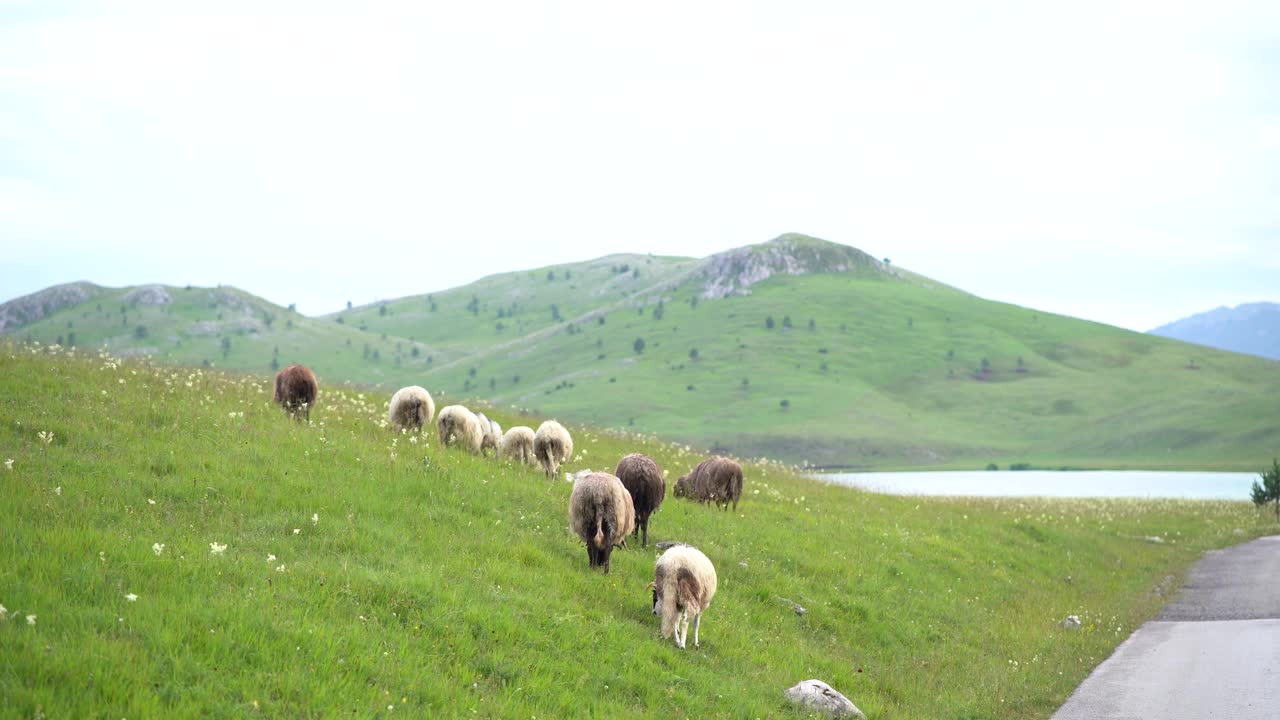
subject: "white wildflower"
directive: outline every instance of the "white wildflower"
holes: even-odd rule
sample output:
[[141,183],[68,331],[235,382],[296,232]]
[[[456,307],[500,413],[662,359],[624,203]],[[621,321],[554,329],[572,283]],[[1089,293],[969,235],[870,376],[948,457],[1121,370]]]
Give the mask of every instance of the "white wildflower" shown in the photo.
[[0,606],[0,620],[7,618],[8,610],[1,603]]
[[268,554],[266,560],[266,562],[270,563],[275,561],[278,558],[273,554]]
[[286,568],[287,567],[283,564],[282,564],[275,568],[277,572],[284,572]]
[[57,486],[56,488],[55,486],[55,494],[60,496],[62,493],[62,488],[61,486]]
[[42,443],[47,446],[53,442],[54,438],[54,433],[51,431],[38,431],[38,436]]
[[28,625],[35,625],[36,623],[37,615],[33,614],[28,614],[30,615],[26,615],[26,621]]
[[296,535],[300,534],[301,531],[300,528],[294,528],[293,530],[293,534]]
[[154,499],[148,498],[147,502],[151,505],[156,505],[156,501]]
[[210,554],[222,554],[227,548],[227,544],[220,544],[216,542],[211,542],[209,546],[210,546]]
[[153,544],[152,549],[155,555],[160,556],[164,550],[165,544],[157,542]]
[[314,524],[318,524],[319,520],[319,518],[318,513],[313,513],[311,519],[313,523]]
[[130,602],[137,602],[138,596],[134,593],[130,593],[125,595],[125,599]]
[[4,464],[6,469],[11,471],[13,469],[14,461],[12,458],[7,458]]

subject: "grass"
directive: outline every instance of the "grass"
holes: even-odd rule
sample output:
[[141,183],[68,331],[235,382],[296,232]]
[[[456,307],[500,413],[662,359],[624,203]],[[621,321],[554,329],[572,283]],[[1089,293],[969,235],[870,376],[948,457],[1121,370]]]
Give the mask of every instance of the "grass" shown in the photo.
[[[702,625],[702,649],[682,651],[659,639],[644,585],[652,578],[654,550],[617,551],[608,577],[589,570],[582,544],[566,530],[567,483],[547,483],[538,471],[440,448],[381,426],[387,393],[324,384],[311,426],[290,422],[269,401],[269,377],[160,366],[56,349],[0,345],[0,459],[14,462],[0,473],[0,600],[11,618],[0,622],[0,701],[12,717],[399,717],[791,717],[780,693],[803,678],[824,678],[875,718],[1047,718],[1096,663],[1159,608],[1188,565],[1202,552],[1275,530],[1274,521],[1245,502],[942,500],[881,496],[804,480],[777,463],[747,463],[745,501],[732,514],[668,497],[651,524],[653,540],[685,540],[701,547],[717,565],[721,588]],[[700,459],[687,447],[570,424],[580,455],[566,469],[609,468],[627,451],[647,451],[674,477]],[[504,426],[541,420],[486,408]],[[1072,633],[1056,626],[1066,614],[1079,614],[1085,627]]]
[[[1280,410],[1267,399],[1280,393],[1276,363],[982,299],[904,271],[876,269],[851,248],[790,235],[788,250],[813,273],[775,276],[750,288],[751,295],[699,300],[710,267],[692,259],[627,255],[494,276],[460,288],[354,308],[323,318],[307,318],[235,289],[170,288],[171,303],[149,306],[131,301],[130,289],[108,290],[15,331],[24,339],[82,346],[149,355],[160,361],[262,372],[297,361],[312,367],[327,384],[347,380],[388,390],[419,383],[446,401],[472,398],[601,427],[636,430],[741,455],[849,469],[973,469],[1024,462],[1046,467],[1251,470],[1280,453]],[[756,246],[716,271],[732,273],[748,257],[779,251],[777,242]],[[847,263],[849,272],[820,272]]]

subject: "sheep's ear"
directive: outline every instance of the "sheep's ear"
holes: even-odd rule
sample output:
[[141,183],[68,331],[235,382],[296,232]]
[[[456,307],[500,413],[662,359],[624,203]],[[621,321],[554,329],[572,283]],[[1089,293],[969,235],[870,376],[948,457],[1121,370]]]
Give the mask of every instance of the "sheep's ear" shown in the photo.
[[644,590],[647,591],[651,589],[656,589],[656,583],[655,581],[651,581],[648,585],[645,586]]

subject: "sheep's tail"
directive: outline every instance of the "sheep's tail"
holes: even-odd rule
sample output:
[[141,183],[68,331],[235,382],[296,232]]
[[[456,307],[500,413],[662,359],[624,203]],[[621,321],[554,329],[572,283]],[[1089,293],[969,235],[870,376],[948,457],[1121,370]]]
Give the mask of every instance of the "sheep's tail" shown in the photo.
[[596,531],[592,541],[596,548],[601,549],[605,548],[606,544],[606,540],[603,529],[603,517],[601,512],[597,509],[596,518]]

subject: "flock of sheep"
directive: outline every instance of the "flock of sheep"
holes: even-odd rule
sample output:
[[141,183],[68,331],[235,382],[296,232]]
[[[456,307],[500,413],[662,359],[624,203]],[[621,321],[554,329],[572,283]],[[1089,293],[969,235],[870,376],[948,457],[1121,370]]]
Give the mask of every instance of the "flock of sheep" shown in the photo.
[[[666,483],[657,462],[644,454],[634,453],[621,458],[614,473],[585,471],[574,474],[568,512],[570,527],[586,544],[590,567],[609,571],[613,547],[626,547],[628,534],[641,539],[642,547],[647,547],[649,519],[665,499]],[[561,465],[573,456],[573,440],[567,430],[555,420],[544,421],[536,430],[521,425],[503,432],[498,423],[461,405],[446,405],[436,417],[434,402],[429,392],[418,386],[408,386],[395,392],[389,401],[388,422],[398,430],[421,432],[434,421],[441,447],[461,446],[474,454],[492,452],[520,463],[541,466],[549,481],[557,477]],[[653,583],[653,613],[661,617],[661,635],[685,649],[689,622],[693,620],[695,648],[699,643],[700,618],[717,590],[717,575],[713,564],[699,549],[678,542],[667,549],[657,560]],[[742,493],[743,473],[739,463],[715,456],[698,464],[689,474],[677,479],[672,494],[735,509]],[[294,417],[307,419],[318,395],[318,383],[311,369],[293,364],[277,373],[273,400]]]

